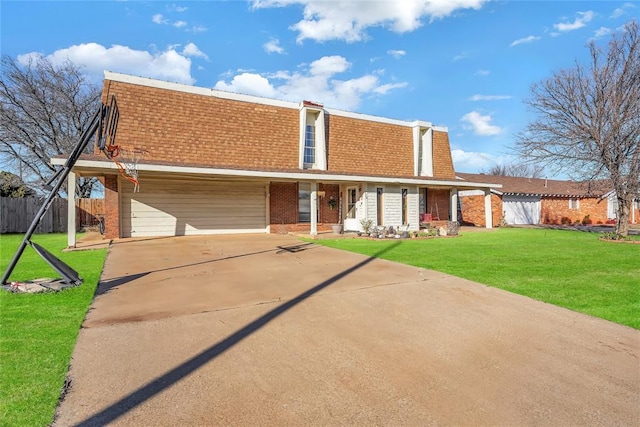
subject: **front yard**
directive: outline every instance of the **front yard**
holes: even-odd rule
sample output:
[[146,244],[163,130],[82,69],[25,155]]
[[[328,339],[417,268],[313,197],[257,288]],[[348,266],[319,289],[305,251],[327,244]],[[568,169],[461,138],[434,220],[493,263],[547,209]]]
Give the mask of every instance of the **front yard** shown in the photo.
[[383,254],[381,258],[443,272],[471,280],[625,325],[640,329],[640,245],[598,241],[598,234],[559,230],[503,228],[492,232],[463,232],[459,237],[418,240],[382,241],[363,239],[315,240],[319,244],[369,255],[373,255],[386,246],[398,245]]
[[[50,424],[63,386],[78,332],[92,298],[104,264],[106,250],[98,250],[61,253],[66,244],[66,234],[34,235],[33,241],[40,244],[79,272],[85,282],[80,286],[55,293],[37,294],[14,294],[0,290],[0,388],[2,395],[0,402],[0,426],[45,426]],[[9,280],[19,281],[45,277],[60,277],[28,246]],[[0,271],[4,272],[23,235],[0,235]]]

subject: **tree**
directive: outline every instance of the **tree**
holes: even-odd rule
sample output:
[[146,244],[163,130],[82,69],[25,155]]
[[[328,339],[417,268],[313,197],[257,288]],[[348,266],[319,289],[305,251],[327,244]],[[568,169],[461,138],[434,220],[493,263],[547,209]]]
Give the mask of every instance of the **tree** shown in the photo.
[[[68,61],[61,65],[55,65],[44,57],[30,57],[25,64],[5,55],[1,59],[2,71],[0,78],[0,155],[5,163],[17,168],[19,164],[31,183],[36,186],[43,184],[56,169],[50,162],[51,157],[70,154],[75,146],[80,136],[100,105],[100,88],[93,84],[89,83],[79,68]],[[76,193],[79,197],[90,197],[93,185],[98,181],[94,178],[79,178]]]
[[507,164],[497,164],[491,167],[487,170],[482,170],[481,172],[487,175],[533,178],[543,178],[544,170],[542,167],[527,163],[509,163]]
[[556,72],[550,77],[532,86],[532,96],[526,103],[537,116],[516,139],[516,152],[529,161],[541,164],[553,170],[568,173],[573,179],[591,182],[598,179],[609,179],[616,194],[618,204],[616,234],[621,237],[627,237],[630,213],[634,197],[640,197],[640,33],[637,22],[632,21],[624,26],[622,30],[612,35],[606,48],[600,49],[593,40],[589,46],[590,57],[586,66],[578,63],[572,68]]
[[18,198],[29,197],[35,195],[34,190],[30,188],[23,182],[21,178],[14,174],[6,171],[0,171],[0,197],[7,197]]

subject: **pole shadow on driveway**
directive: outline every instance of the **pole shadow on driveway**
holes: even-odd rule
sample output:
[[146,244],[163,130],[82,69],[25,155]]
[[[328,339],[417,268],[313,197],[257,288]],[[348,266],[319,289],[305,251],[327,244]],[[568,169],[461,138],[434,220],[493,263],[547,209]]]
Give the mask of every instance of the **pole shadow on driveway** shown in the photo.
[[[278,306],[263,315],[235,332],[226,338],[214,344],[187,361],[109,406],[101,411],[80,422],[76,426],[84,426],[105,425],[116,420],[128,412],[184,378],[233,347],[281,315],[315,294],[368,264],[380,256],[398,246],[402,242],[395,242],[372,256],[353,266],[337,274]],[[297,252],[310,247],[311,243],[276,248],[282,252]],[[244,254],[232,257],[248,256],[252,254]],[[261,252],[270,252],[271,250]]]
[[291,253],[295,253],[311,249],[317,246],[312,243],[303,243],[294,245],[278,246],[274,249],[270,249],[219,258],[188,264],[179,265],[166,268],[147,271],[114,278],[109,280],[101,281],[98,285],[94,297],[108,293],[112,289],[123,285],[152,273],[174,270],[217,262],[233,259],[246,257],[275,251],[276,254]]

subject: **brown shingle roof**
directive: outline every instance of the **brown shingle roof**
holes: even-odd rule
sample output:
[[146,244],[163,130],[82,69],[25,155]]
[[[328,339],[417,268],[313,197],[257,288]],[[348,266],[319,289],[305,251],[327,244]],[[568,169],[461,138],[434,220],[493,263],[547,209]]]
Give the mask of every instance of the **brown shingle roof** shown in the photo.
[[480,174],[456,173],[457,176],[467,181],[483,183],[492,183],[501,184],[502,188],[497,190],[504,194],[536,195],[543,196],[568,197],[601,197],[612,189],[605,181],[581,182],[532,178],[515,177]]

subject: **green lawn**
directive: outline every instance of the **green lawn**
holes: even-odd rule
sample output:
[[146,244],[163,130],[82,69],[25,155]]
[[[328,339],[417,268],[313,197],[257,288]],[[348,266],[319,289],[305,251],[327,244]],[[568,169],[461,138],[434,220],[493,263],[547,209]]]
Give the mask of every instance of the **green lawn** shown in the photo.
[[[84,279],[84,283],[80,286],[55,293],[37,294],[14,294],[0,290],[0,388],[2,395],[0,399],[0,426],[45,426],[50,424],[62,389],[79,329],[92,298],[103,267],[106,250],[79,251],[68,253],[60,252],[66,245],[66,234],[34,235],[33,240],[73,267]],[[43,277],[60,277],[28,246],[9,280],[20,281]],[[23,236],[19,235],[0,235],[0,271],[4,272]]]
[[640,329],[640,245],[598,241],[598,234],[557,230],[503,228],[492,232],[467,232],[456,238],[441,238],[422,240],[380,241],[364,239],[317,240],[319,244],[369,255],[373,255],[385,247],[398,244],[382,254],[382,258],[447,273],[534,298],[546,302]]

